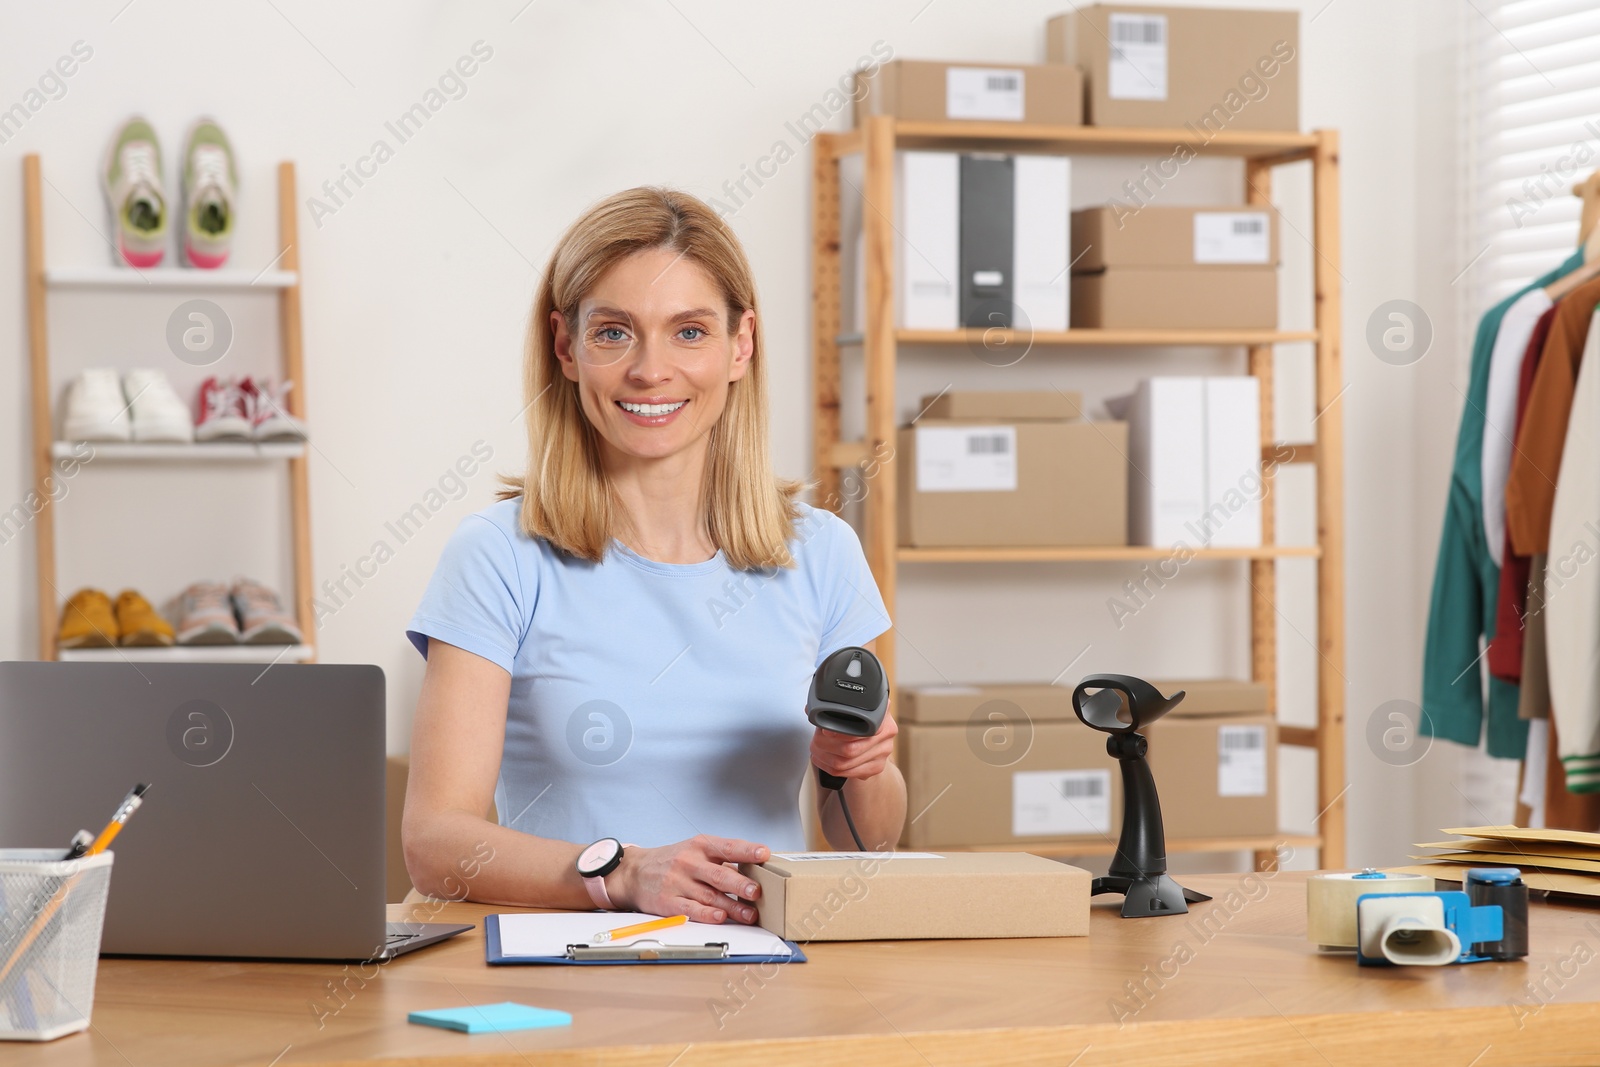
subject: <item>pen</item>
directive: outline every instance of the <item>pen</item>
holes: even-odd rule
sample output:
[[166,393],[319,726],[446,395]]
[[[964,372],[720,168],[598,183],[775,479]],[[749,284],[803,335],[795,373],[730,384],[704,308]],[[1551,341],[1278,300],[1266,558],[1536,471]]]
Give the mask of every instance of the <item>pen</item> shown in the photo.
[[595,934],[592,940],[597,943],[603,943],[640,934],[682,925],[688,921],[685,914],[671,917],[659,918]]
[[99,854],[109,846],[132,814],[142,803],[142,797],[151,786],[147,783],[139,783],[131,790],[98,837],[87,848],[80,852],[76,838],[72,854],[68,855],[67,859],[76,859],[86,855],[90,856]]
[[95,838],[86,830],[80,829],[74,836],[63,859],[65,861],[81,858]]

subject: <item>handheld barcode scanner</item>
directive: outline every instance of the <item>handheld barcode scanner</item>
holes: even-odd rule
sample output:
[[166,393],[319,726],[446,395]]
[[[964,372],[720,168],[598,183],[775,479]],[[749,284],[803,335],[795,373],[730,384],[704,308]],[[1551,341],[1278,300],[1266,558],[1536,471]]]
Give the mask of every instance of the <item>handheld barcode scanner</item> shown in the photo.
[[[876,734],[882,725],[888,706],[889,690],[881,663],[871,651],[858,647],[846,647],[829,655],[813,674],[806,706],[807,719],[815,726],[856,737],[867,737]],[[819,786],[836,791],[847,824],[858,849],[865,851],[842,791],[846,778],[823,772],[819,767],[817,771]]]

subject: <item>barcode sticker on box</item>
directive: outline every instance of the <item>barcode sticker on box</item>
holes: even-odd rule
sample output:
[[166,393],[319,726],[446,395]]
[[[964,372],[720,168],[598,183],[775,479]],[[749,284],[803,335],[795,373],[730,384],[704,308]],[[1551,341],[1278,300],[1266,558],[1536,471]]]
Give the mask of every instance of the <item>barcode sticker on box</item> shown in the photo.
[[1107,90],[1110,99],[1163,101],[1167,99],[1168,41],[1166,15],[1112,13],[1109,17],[1109,56]]
[[1266,796],[1268,789],[1266,727],[1261,725],[1235,726],[1219,726],[1218,739],[1218,795],[1222,797],[1253,797]]
[[916,429],[916,487],[919,492],[1013,491],[1017,489],[1017,453],[1016,428],[1012,426],[931,427],[921,426]]
[[1111,781],[1109,768],[1071,771],[1019,771],[1013,773],[1013,803],[1012,832],[1014,836],[1072,836],[1088,834],[1107,834],[1111,831],[1110,800]]
[[1270,222],[1266,211],[1240,212],[1197,212],[1194,216],[1194,261],[1198,264],[1266,264],[1270,262]]
[[949,67],[946,72],[947,92],[946,112],[949,119],[965,119],[1022,121],[1025,113],[1025,76],[1023,70],[959,67]]

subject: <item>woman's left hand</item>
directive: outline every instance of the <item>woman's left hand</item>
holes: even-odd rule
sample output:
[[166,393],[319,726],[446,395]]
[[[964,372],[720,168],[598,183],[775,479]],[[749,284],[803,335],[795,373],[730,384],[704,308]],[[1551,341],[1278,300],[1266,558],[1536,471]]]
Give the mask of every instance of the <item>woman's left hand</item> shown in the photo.
[[869,779],[881,774],[892,760],[895,738],[899,730],[893,717],[886,709],[884,720],[877,733],[869,737],[857,737],[821,728],[815,729],[810,751],[813,765],[827,773],[850,779]]

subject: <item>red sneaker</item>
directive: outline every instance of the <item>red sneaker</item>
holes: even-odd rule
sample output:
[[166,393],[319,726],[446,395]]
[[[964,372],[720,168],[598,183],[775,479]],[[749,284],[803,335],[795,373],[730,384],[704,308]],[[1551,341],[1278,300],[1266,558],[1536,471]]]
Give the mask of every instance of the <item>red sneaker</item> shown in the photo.
[[232,380],[209,377],[202,383],[199,394],[195,433],[195,441],[250,440],[252,428],[243,392]]
[[306,439],[306,431],[303,423],[287,411],[286,397],[294,383],[286,381],[276,386],[269,378],[257,380],[247,376],[239,384],[239,389],[245,399],[245,408],[251,420],[251,437],[257,441],[295,441]]

